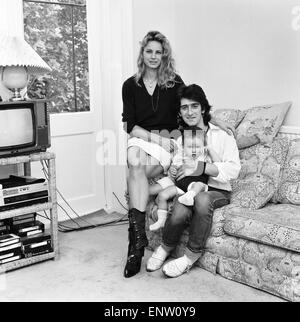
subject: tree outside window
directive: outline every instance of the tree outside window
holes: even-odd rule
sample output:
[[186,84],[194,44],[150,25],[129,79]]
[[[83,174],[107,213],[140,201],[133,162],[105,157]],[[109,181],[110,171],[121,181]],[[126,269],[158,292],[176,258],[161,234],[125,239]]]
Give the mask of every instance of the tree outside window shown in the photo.
[[24,20],[25,39],[39,54],[49,65],[52,69],[52,73],[32,79],[28,88],[28,96],[33,99],[40,98],[46,98],[52,101],[51,113],[76,112],[90,111],[89,90],[88,51],[87,33],[86,6],[85,0],[57,0],[53,1],[33,0],[23,0]]

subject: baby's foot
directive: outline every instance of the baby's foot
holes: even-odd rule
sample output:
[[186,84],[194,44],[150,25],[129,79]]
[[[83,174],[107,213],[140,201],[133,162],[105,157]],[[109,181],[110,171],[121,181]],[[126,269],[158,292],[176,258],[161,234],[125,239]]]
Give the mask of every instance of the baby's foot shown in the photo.
[[194,201],[195,193],[193,191],[189,191],[187,192],[183,195],[178,198],[178,201],[182,204],[186,205],[187,206],[192,206],[194,205]]
[[166,219],[166,218],[162,219],[158,219],[158,221],[153,224],[149,226],[149,230],[151,231],[155,231],[163,227],[164,227]]
[[153,224],[149,226],[149,230],[152,231],[158,230],[159,229],[163,227],[164,227],[167,217],[168,212],[166,210],[158,209],[157,214],[158,220]]

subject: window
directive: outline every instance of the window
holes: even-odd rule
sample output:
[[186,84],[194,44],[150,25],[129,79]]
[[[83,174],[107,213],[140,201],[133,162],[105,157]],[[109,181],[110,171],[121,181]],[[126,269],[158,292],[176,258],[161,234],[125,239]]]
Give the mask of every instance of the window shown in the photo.
[[51,73],[32,79],[28,89],[28,96],[31,98],[46,98],[52,101],[51,113],[74,112],[90,111],[89,91],[88,52],[86,10],[86,0],[57,0],[53,1],[33,0],[23,0],[24,20],[25,39],[39,54],[49,65],[53,69]]

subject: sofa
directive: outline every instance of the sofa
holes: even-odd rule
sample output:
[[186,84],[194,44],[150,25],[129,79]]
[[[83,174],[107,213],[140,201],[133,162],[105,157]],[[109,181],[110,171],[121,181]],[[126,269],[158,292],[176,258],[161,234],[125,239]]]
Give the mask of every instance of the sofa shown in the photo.
[[[236,129],[236,136],[239,149],[242,168],[238,179],[232,181],[232,196],[230,204],[214,211],[212,229],[203,256],[197,261],[196,265],[214,274],[218,274],[228,279],[245,284],[293,302],[300,302],[300,137],[291,138],[281,134],[279,130],[291,103],[287,102],[283,104],[277,104],[278,114],[273,109],[265,114],[269,106],[255,107],[244,111],[234,109],[220,110],[221,119],[232,122]],[[151,232],[148,228],[156,219],[156,207],[155,198],[150,198],[147,208],[146,228],[149,241],[149,249],[153,250],[160,244],[162,237],[162,230]],[[172,253],[173,257],[183,256],[189,233],[185,231],[178,246]],[[172,213],[172,201],[169,201],[169,213]],[[278,125],[273,125],[275,117]],[[150,184],[156,181],[156,177]]]

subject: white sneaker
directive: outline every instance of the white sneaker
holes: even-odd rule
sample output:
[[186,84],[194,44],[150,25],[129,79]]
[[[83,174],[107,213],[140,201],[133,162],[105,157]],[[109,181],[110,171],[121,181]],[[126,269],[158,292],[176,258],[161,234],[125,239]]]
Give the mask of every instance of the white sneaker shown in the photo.
[[192,263],[186,255],[185,255],[181,257],[171,261],[164,265],[162,270],[165,275],[172,278],[181,276],[183,274],[191,269]]
[[152,256],[149,259],[147,263],[146,270],[150,272],[156,271],[157,270],[161,268],[164,262],[168,256],[170,254],[161,246],[160,246],[153,252]]
[[192,206],[194,205],[194,201],[195,193],[193,191],[189,191],[187,192],[183,195],[178,198],[178,201],[182,204],[188,206]]

